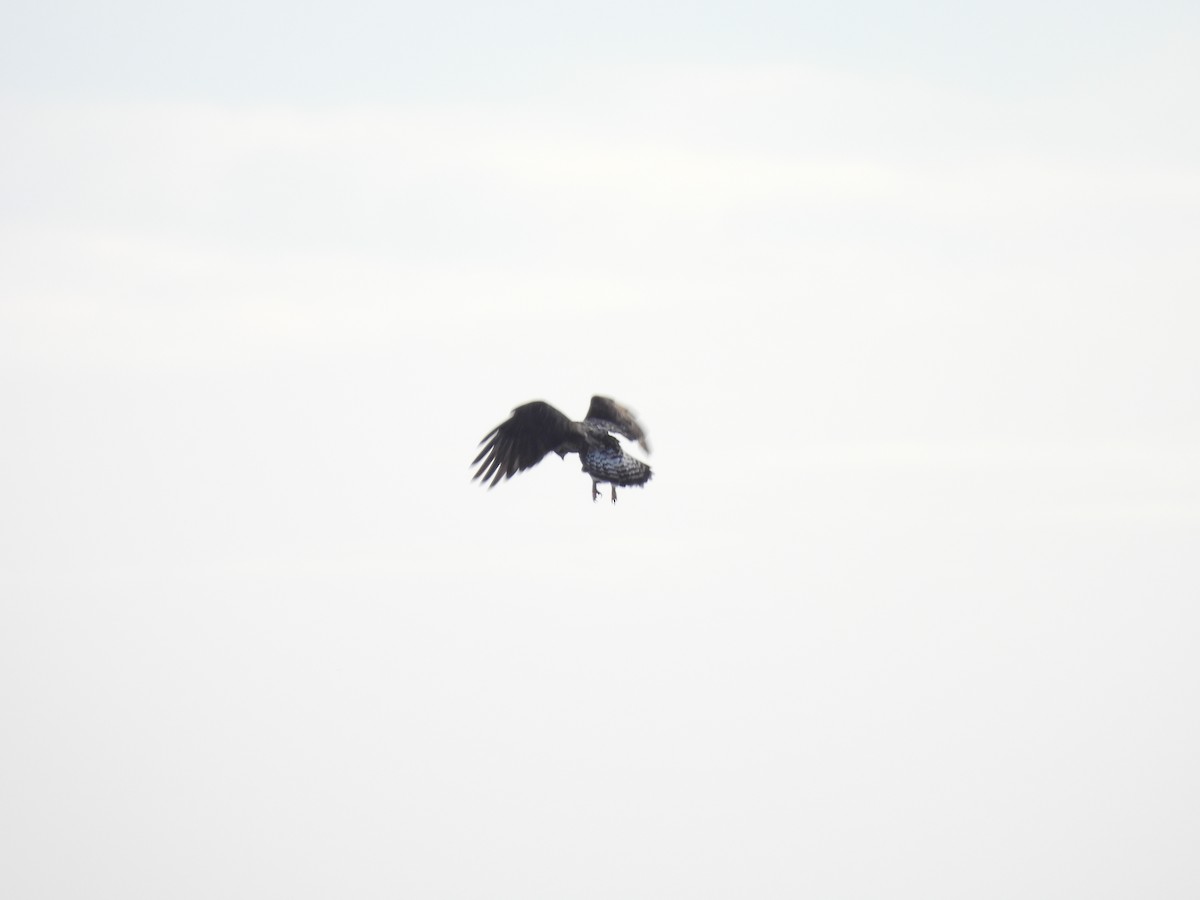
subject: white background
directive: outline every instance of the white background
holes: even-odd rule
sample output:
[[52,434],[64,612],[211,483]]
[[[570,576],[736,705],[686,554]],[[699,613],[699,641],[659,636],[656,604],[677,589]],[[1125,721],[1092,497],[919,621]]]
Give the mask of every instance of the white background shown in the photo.
[[[1200,612],[1200,311],[1200,26],[1193,4],[368,4],[8,3],[0,44],[0,888],[5,897],[1190,898],[1200,895]],[[653,446],[654,481],[596,505],[575,458],[554,458],[487,493],[469,479],[476,442],[517,404],[539,397],[581,417],[592,393],[609,393],[641,414]]]

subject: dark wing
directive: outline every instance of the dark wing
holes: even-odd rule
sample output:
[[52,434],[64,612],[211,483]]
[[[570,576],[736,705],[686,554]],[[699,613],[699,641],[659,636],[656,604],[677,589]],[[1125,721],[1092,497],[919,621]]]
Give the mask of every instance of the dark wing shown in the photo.
[[471,465],[481,464],[472,479],[482,479],[483,484],[491,480],[489,487],[493,487],[502,479],[533,466],[550,452],[567,446],[576,450],[578,443],[578,426],[559,411],[543,401],[534,401],[513,409],[513,415],[481,440],[482,449]]
[[611,430],[631,440],[637,441],[644,450],[649,452],[649,447],[644,430],[630,410],[609,398],[601,396],[593,396],[586,418],[604,426],[610,426]]

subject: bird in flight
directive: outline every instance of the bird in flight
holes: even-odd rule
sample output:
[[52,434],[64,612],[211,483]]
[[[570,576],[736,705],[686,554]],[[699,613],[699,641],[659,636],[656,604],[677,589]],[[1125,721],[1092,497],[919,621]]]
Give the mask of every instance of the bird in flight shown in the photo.
[[650,467],[624,450],[614,434],[638,442],[645,452],[649,449],[644,430],[629,410],[608,397],[594,396],[583,422],[573,421],[545,401],[535,401],[516,407],[510,418],[487,434],[480,443],[483,447],[471,465],[480,465],[473,478],[494,487],[498,482],[533,466],[552,451],[562,458],[568,453],[579,453],[582,469],[592,477],[592,501],[599,497],[598,483],[610,483],[612,503],[617,501],[616,486],[642,486],[652,477]]

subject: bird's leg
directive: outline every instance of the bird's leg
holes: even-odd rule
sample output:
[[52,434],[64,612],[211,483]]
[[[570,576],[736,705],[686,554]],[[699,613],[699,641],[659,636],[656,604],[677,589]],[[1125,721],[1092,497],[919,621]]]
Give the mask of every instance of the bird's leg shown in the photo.
[[592,498],[594,503],[599,496],[599,493],[597,485],[599,483],[593,478],[592,493]]
[[614,505],[617,501],[617,496],[616,485],[612,483],[611,488],[611,500]]

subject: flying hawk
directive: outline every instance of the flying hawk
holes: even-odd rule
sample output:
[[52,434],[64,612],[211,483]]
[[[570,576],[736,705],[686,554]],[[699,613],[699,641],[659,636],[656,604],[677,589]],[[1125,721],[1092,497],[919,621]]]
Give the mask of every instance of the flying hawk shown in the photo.
[[610,483],[612,503],[617,501],[616,486],[644,485],[652,476],[650,467],[624,451],[614,434],[637,441],[644,450],[650,451],[644,430],[629,410],[607,397],[594,396],[583,422],[574,422],[554,407],[542,401],[534,401],[515,408],[511,417],[493,430],[481,440],[482,449],[471,465],[480,464],[473,478],[493,487],[502,479],[533,466],[552,451],[563,457],[568,453],[579,453],[583,470],[591,476],[593,502],[600,494],[597,484]]

